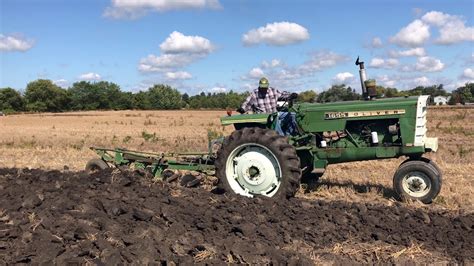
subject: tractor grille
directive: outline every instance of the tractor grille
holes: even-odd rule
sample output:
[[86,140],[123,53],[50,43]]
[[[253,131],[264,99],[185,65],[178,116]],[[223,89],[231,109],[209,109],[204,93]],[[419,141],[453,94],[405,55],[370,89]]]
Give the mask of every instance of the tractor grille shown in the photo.
[[427,112],[427,104],[429,96],[428,95],[418,96],[417,110],[416,115],[416,124],[415,133],[414,146],[424,146],[426,137],[427,127],[427,120],[426,116]]

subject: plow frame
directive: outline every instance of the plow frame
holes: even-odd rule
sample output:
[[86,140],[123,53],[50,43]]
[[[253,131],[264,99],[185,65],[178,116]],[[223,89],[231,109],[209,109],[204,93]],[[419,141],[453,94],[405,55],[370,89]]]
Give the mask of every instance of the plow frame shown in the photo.
[[162,179],[164,170],[177,170],[194,171],[204,173],[210,173],[214,171],[214,161],[215,157],[211,150],[208,152],[172,153],[155,153],[138,151],[121,148],[116,148],[90,147],[100,158],[110,166],[115,166],[116,168],[127,167],[134,170],[147,171],[151,173],[155,179]]

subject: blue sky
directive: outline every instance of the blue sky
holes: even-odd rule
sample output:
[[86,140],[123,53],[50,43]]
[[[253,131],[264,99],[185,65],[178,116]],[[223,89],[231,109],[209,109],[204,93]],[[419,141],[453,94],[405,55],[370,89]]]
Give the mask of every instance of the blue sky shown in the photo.
[[323,90],[334,84],[345,83],[359,89],[358,70],[354,63],[358,54],[365,61],[369,78],[375,78],[380,85],[409,89],[419,85],[444,84],[448,91],[474,79],[474,30],[473,23],[474,5],[472,1],[341,1],[323,1],[191,0],[0,0],[0,53],[1,59],[0,86],[23,90],[28,82],[40,78],[50,79],[64,88],[79,80],[104,80],[116,82],[126,91],[144,90],[154,83],[167,83],[186,93],[248,90],[255,88],[261,75],[268,77],[272,86],[286,91]]

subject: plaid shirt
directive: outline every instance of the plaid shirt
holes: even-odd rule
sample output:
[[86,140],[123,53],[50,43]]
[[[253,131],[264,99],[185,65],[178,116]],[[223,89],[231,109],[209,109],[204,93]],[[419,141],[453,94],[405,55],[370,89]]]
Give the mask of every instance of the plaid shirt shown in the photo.
[[278,98],[283,97],[281,98],[289,97],[289,93],[280,91],[276,89],[269,87],[266,93],[262,93],[257,89],[252,92],[247,98],[244,102],[241,107],[246,111],[254,111],[266,113],[270,113],[277,112],[277,102]]

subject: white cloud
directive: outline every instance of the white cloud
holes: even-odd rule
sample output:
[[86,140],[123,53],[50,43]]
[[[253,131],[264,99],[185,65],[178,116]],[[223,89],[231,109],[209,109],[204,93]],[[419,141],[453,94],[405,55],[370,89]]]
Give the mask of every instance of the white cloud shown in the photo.
[[423,72],[437,72],[443,70],[445,65],[440,60],[433,57],[425,56],[423,57],[419,57],[415,65],[415,70]]
[[79,76],[78,78],[79,80],[90,81],[97,81],[102,79],[102,78],[99,74],[91,72],[87,73],[85,73]]
[[373,58],[369,64],[370,67],[379,68],[383,66],[384,64],[384,59],[380,58]]
[[460,16],[452,15],[437,11],[431,11],[426,13],[419,19],[415,20],[405,27],[400,30],[396,35],[390,38],[390,41],[400,46],[409,47],[420,47],[431,37],[430,26],[438,28],[439,32],[439,36],[435,39],[435,43],[444,45],[448,45],[466,41],[474,41],[474,27],[469,27],[465,25],[466,22],[464,18]]
[[453,80],[441,76],[437,76],[433,78],[423,75],[416,75],[412,74],[404,75],[395,74],[391,75],[384,74],[384,75],[377,76],[375,77],[377,84],[381,85],[385,87],[394,87],[400,90],[412,89],[418,86],[430,86],[438,84],[443,84],[446,89],[451,89],[454,87]]
[[384,75],[375,76],[378,85],[386,87],[396,88],[400,90],[410,89],[414,88],[418,86],[427,86],[435,84],[432,80],[425,76],[413,75],[412,74],[406,75],[401,75],[395,74],[391,75],[383,74]]
[[62,88],[67,88],[69,86],[69,82],[65,79],[57,79],[59,80],[54,80],[53,83],[58,86]]
[[249,89],[255,88],[258,83],[258,79],[264,74],[269,80],[272,87],[288,90],[295,89],[303,89],[308,88],[308,81],[317,79],[319,77],[315,73],[335,66],[341,63],[351,61],[348,57],[336,53],[331,51],[323,50],[309,54],[308,55],[308,59],[299,65],[291,66],[280,60],[276,61],[272,60],[273,64],[272,64],[267,61],[263,61],[261,65],[252,69],[240,78],[243,82],[242,87]]
[[179,53],[184,53],[207,54],[214,50],[214,45],[207,39],[200,36],[186,36],[179,32],[175,31],[170,34],[170,35],[160,46],[161,51],[164,53],[168,53],[172,54]]
[[197,60],[205,57],[214,50],[214,45],[207,39],[200,36],[187,36],[175,30],[160,46],[162,53],[161,55],[155,55],[151,54],[141,59],[138,68],[140,72],[176,72],[181,68],[189,65]]
[[462,78],[467,79],[469,79],[474,80],[474,69],[470,68],[466,68],[463,72]]
[[161,72],[170,71],[173,69],[179,68],[190,64],[196,58],[183,54],[165,54],[158,56],[150,54],[146,57],[141,59],[139,65],[139,70],[143,72]]
[[400,30],[396,35],[390,38],[390,41],[400,46],[409,47],[417,47],[421,46],[428,40],[430,36],[429,25],[420,20],[417,19],[405,27]]
[[426,54],[425,49],[421,47],[417,47],[419,48],[414,48],[406,50],[398,51],[390,51],[389,53],[391,57],[409,57],[414,56],[418,57],[425,56]]
[[165,77],[166,75],[167,79],[174,80],[180,80],[191,79],[192,77],[193,76],[189,73],[184,71],[178,71],[176,72],[169,72],[165,73]]
[[392,58],[387,59],[379,58],[375,57],[377,58],[373,58],[369,64],[370,67],[377,68],[381,68],[390,69],[396,67],[399,63],[400,62],[396,59]]
[[282,65],[282,64],[281,60],[276,59],[272,59],[270,62],[264,61],[262,63],[262,67],[265,68],[274,68]]
[[468,83],[474,83],[474,69],[470,68],[466,68],[460,76],[459,74],[458,80],[453,85],[453,89],[465,86],[467,82]]
[[310,59],[298,68],[298,71],[311,74],[318,71],[332,67],[340,63],[349,61],[350,59],[345,56],[337,54],[331,51],[319,51],[310,55]]
[[9,36],[1,34],[0,35],[0,51],[11,52],[15,51],[19,51],[23,52],[28,50],[32,48],[34,44],[34,41],[25,39],[25,38],[17,36]]
[[471,81],[459,80],[454,84],[452,85],[452,89],[456,89],[460,87],[462,87],[466,85],[466,83],[473,83],[474,81],[474,80]]
[[344,72],[336,74],[334,78],[333,77],[333,82],[334,82],[338,84],[347,83],[352,81],[353,79],[354,81],[354,75],[351,73],[347,72]]
[[212,88],[211,87],[210,91],[216,93],[222,93],[227,92],[227,88],[225,87],[221,87],[217,86]]
[[256,45],[262,43],[266,43],[267,45],[282,46],[301,42],[309,39],[309,34],[308,30],[304,27],[298,24],[289,22],[275,22],[267,25],[263,27],[259,27],[258,29],[252,29],[242,36],[242,40],[245,45]]
[[464,41],[474,41],[474,27],[466,27],[465,22],[462,18],[463,17],[443,13],[436,11],[432,11],[425,14],[422,18],[423,21],[429,24],[439,27],[439,37],[435,41],[440,44],[447,45],[456,43]]
[[264,76],[264,72],[263,71],[261,68],[256,67],[256,68],[251,69],[249,72],[248,76],[251,78],[256,78],[254,79],[260,78]]
[[103,14],[103,16],[117,19],[124,18],[129,18],[134,19],[143,16],[152,11],[164,12],[172,10],[195,9],[220,9],[222,7],[218,0],[112,0],[111,5],[106,8]]
[[386,60],[386,63],[388,67],[392,68],[398,65],[399,63],[399,61],[398,60],[393,58],[390,58]]
[[418,86],[427,86],[432,85],[432,83],[429,78],[425,76],[420,76],[422,77],[418,77],[413,80],[414,85],[415,87]]
[[376,82],[385,87],[395,87],[397,81],[396,80],[392,78],[387,75],[384,75],[376,77]]
[[373,48],[379,48],[383,46],[382,40],[378,37],[376,37],[372,39],[371,46]]
[[426,14],[422,16],[422,20],[426,22],[427,23],[437,26],[441,26],[445,24],[450,20],[451,20],[452,16],[444,13],[435,11],[430,11],[432,12],[427,12]]

